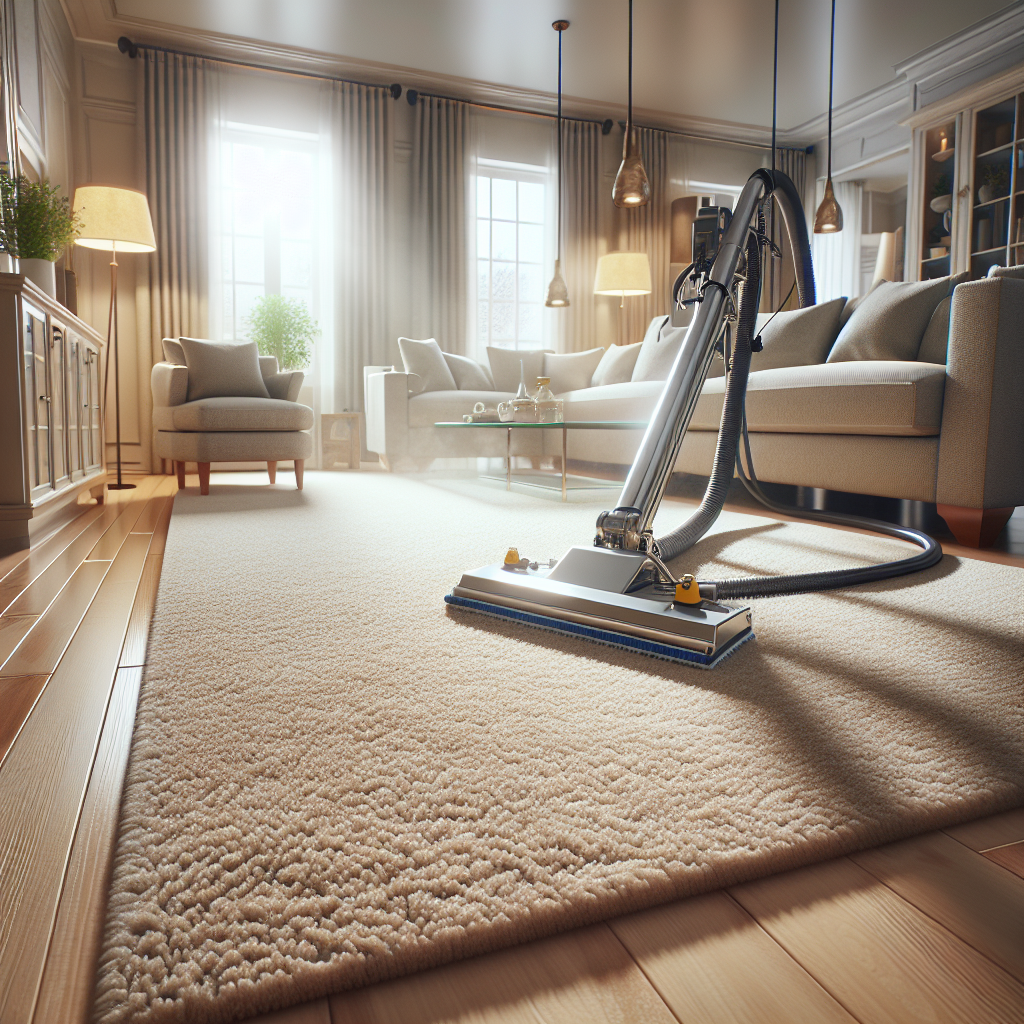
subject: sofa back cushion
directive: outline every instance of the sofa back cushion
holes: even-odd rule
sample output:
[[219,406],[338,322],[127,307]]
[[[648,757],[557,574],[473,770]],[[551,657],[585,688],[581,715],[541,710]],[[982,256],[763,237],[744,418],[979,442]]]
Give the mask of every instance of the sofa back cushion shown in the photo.
[[602,346],[592,349],[578,352],[559,354],[549,352],[544,355],[543,376],[550,378],[550,389],[555,395],[590,387],[594,373],[601,361],[605,351]]
[[842,329],[828,357],[827,362],[858,360],[887,360],[910,361],[917,359],[922,340],[932,315],[939,303],[952,292],[955,285],[967,279],[967,274],[913,283],[882,282],[869,292]]
[[642,341],[634,344],[625,346],[611,345],[604,352],[599,363],[592,376],[591,385],[595,387],[631,381],[639,353],[642,346]]
[[1006,277],[1014,279],[1024,279],[1024,265],[1016,265],[1008,267],[994,265],[989,268],[987,275],[989,277]]
[[185,358],[184,351],[178,339],[164,338],[162,342],[164,361],[176,365],[187,365]]
[[218,342],[182,337],[179,342],[184,353],[189,376],[188,401],[219,397],[237,397],[270,398],[260,368],[258,350],[255,342],[243,343]]
[[405,372],[419,378],[419,387],[414,383],[409,389],[414,392],[457,390],[457,385],[450,369],[435,339],[417,340],[400,337],[398,343],[404,366]]
[[452,353],[443,353],[443,357],[453,377],[458,390],[473,391],[494,391],[494,384],[488,369],[470,358]]
[[537,377],[544,376],[544,358],[547,352],[540,350],[515,350],[488,346],[487,353],[495,390],[499,392],[517,392],[520,381],[520,362],[522,362],[523,374],[528,392],[535,389]]
[[949,332],[952,295],[943,299],[934,310],[924,334],[917,357],[918,361],[944,365],[947,361],[948,338]]
[[636,381],[663,381],[667,379],[684,337],[689,329],[687,326],[675,328],[671,326],[669,315],[654,318],[649,325],[640,349],[631,380]]

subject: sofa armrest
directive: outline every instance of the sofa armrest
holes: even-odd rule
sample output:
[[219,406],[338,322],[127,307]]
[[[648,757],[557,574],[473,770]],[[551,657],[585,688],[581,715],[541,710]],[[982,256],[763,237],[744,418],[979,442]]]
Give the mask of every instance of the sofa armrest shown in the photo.
[[154,408],[171,407],[184,404],[187,400],[188,384],[188,370],[187,366],[161,362],[153,365],[151,376],[151,384]]
[[264,383],[271,398],[293,402],[297,401],[305,376],[303,371],[287,371],[264,376]]
[[936,502],[969,508],[1003,508],[1024,505],[1024,401],[1024,280],[996,277],[961,284],[954,290],[951,307],[949,345],[936,483]]
[[366,444],[368,450],[385,457],[391,464],[408,453],[408,401],[409,373],[389,371],[368,374],[365,379]]

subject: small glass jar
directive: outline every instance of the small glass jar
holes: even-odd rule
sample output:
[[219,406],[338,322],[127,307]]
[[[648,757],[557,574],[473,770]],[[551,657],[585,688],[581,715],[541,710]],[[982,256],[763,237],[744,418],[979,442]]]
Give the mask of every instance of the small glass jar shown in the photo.
[[534,396],[534,401],[536,408],[536,422],[557,423],[563,421],[563,405],[562,400],[555,397],[550,389],[550,377],[538,377],[537,382],[538,388]]

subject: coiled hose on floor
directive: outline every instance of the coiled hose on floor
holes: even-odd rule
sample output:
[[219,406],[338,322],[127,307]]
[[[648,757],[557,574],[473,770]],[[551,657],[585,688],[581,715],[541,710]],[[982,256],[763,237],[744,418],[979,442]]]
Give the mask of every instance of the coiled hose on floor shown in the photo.
[[[757,238],[752,231],[746,238],[746,279],[739,288],[737,326],[730,371],[728,367],[723,412],[711,477],[700,507],[685,523],[656,541],[661,559],[671,560],[695,544],[719,517],[735,470],[751,495],[772,511],[805,519],[876,532],[918,545],[923,550],[906,558],[863,567],[770,577],[754,577],[700,581],[701,595],[716,600],[763,597],[838,589],[900,576],[927,569],[942,559],[941,545],[922,531],[861,517],[790,506],[773,501],[762,490],[754,471],[745,416],[745,401],[757,310],[760,300],[760,252]],[[800,256],[809,267],[809,253]],[[741,437],[746,466],[740,453]],[[759,228],[764,232],[759,213]]]

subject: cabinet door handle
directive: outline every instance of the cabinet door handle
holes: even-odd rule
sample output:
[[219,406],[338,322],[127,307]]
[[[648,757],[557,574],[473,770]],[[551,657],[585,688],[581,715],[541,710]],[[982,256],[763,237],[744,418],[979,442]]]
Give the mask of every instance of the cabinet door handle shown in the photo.
[[959,190],[957,194],[959,198],[964,198],[969,195],[970,190],[968,186],[965,185]]

